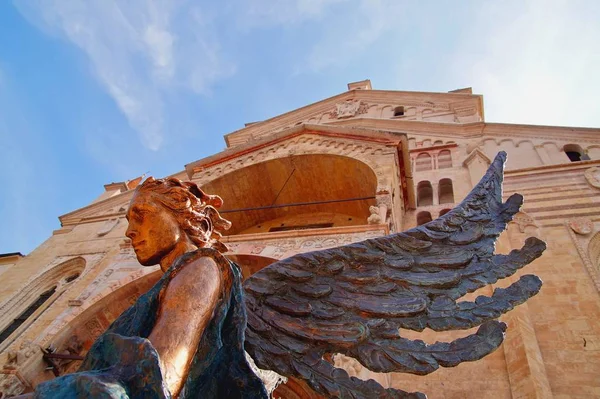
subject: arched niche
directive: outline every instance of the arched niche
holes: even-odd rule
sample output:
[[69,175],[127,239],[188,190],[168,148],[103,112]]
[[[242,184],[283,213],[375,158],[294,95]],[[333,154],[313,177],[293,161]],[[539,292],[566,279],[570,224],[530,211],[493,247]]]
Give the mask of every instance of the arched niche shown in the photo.
[[433,169],[432,158],[428,153],[424,152],[418,154],[415,161],[415,172],[418,172],[429,171]]
[[432,221],[432,216],[430,212],[426,211],[422,211],[417,214],[417,220],[416,222],[418,226]]
[[417,186],[417,206],[429,206],[433,204],[433,188],[430,181],[420,181]]
[[[378,183],[376,174],[367,164],[349,157],[326,154],[308,154],[275,159],[250,165],[236,170],[203,185],[204,192],[217,194],[223,198],[224,204],[220,211],[223,217],[231,221],[233,226],[225,235],[234,235],[265,222],[281,218],[302,215],[313,215],[319,213],[338,215],[347,215],[346,222],[338,225],[352,225],[356,218],[366,221],[370,214],[369,206],[375,205],[375,198]],[[302,223],[298,220],[298,227],[302,228]],[[281,205],[295,204],[293,207]],[[322,219],[323,224],[328,222]]]
[[439,204],[443,204],[454,203],[454,197],[453,184],[451,179],[447,178],[442,178],[439,182],[438,186]]

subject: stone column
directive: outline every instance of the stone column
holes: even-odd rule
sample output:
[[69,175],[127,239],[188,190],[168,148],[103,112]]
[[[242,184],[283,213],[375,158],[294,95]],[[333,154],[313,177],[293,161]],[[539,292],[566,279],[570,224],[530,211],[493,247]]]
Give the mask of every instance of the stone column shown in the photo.
[[432,182],[432,197],[433,195],[432,201],[432,205],[439,205],[439,182]]

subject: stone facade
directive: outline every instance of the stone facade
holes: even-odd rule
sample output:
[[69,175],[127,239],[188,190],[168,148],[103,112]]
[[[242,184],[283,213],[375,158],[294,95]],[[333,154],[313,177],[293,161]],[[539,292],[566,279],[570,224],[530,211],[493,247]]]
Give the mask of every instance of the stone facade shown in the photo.
[[[223,215],[234,222],[234,229],[223,239],[246,276],[275,261],[300,252],[332,247],[410,228],[439,216],[459,202],[480,178],[496,153],[502,149],[509,154],[503,194],[523,193],[526,203],[497,244],[498,253],[520,247],[527,236],[537,236],[549,244],[544,255],[526,268],[526,273],[536,273],[545,282],[540,294],[503,317],[509,327],[503,347],[483,360],[421,376],[402,374],[376,375],[353,360],[337,354],[331,360],[360,378],[374,378],[385,386],[427,393],[430,398],[579,398],[600,397],[600,146],[600,129],[485,123],[482,97],[465,88],[447,93],[427,93],[372,90],[369,80],[350,84],[347,92],[264,121],[250,124],[225,136],[227,150],[190,164],[173,176],[197,182],[207,191],[224,197]],[[159,267],[140,267],[124,234],[126,228],[125,211],[135,186],[142,180],[138,178],[127,182],[107,184],[104,193],[89,205],[60,217],[62,227],[29,255],[9,254],[0,258],[0,333],[0,391],[7,397],[31,390],[37,383],[74,369],[95,338],[125,309],[159,278]],[[292,379],[276,391],[280,397],[317,397],[300,382]],[[406,336],[432,342],[466,336],[469,331],[443,333],[402,331]],[[509,284],[507,280],[472,293],[469,298]],[[66,355],[72,359],[53,359],[52,354]]]

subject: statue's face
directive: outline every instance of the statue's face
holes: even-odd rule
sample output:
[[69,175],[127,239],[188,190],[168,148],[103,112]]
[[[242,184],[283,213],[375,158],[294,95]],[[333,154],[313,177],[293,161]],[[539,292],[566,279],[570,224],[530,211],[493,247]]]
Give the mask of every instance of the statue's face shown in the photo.
[[126,217],[129,223],[127,230],[125,234],[131,241],[138,260],[143,266],[150,266],[160,263],[161,259],[171,252],[180,240],[184,238],[185,233],[178,223],[174,214],[157,201],[150,195],[146,193],[139,193],[134,196],[127,212]]

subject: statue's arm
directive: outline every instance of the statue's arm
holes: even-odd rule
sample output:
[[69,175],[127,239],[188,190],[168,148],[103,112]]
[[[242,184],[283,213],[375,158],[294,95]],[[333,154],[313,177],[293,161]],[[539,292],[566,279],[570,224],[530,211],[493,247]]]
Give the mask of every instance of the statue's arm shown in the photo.
[[216,262],[208,257],[201,257],[182,267],[175,277],[170,281],[162,298],[157,321],[150,335],[149,339],[159,354],[163,377],[173,397],[177,397],[187,375],[191,362],[203,333],[210,321],[225,286],[231,284],[229,275],[220,269]]

